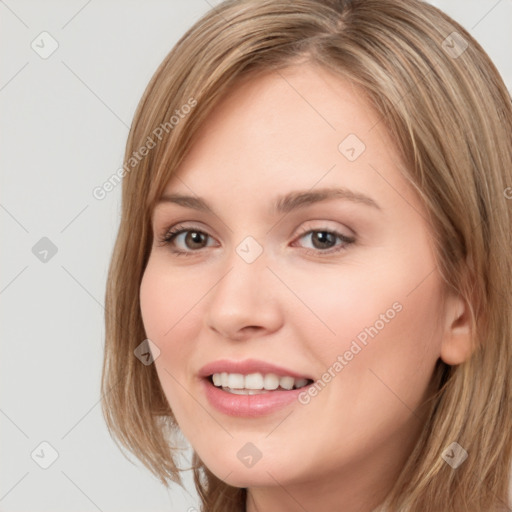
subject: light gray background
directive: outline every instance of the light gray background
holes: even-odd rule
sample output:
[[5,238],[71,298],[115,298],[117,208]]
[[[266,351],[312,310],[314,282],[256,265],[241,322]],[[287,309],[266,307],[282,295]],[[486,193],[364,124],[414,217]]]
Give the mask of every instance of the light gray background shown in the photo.
[[[0,67],[1,139],[0,221],[2,229],[0,291],[2,339],[0,425],[0,510],[4,512],[117,511],[186,511],[199,503],[189,473],[187,491],[173,485],[168,491],[140,464],[130,464],[110,438],[102,418],[99,402],[104,329],[103,310],[106,274],[119,220],[120,186],[99,202],[91,192],[121,166],[128,129],[139,98],[157,66],[186,29],[215,3],[202,0],[145,1],[127,0],[87,0],[48,1],[0,0]],[[440,0],[432,2],[465,26],[485,48],[512,89],[512,0]],[[58,42],[58,50],[43,60],[30,45],[45,30]],[[42,237],[48,237],[57,248],[57,254],[42,263],[31,250]],[[43,462],[51,457],[50,449],[38,446],[45,440],[58,452],[58,459],[47,469],[42,469],[31,457]]]

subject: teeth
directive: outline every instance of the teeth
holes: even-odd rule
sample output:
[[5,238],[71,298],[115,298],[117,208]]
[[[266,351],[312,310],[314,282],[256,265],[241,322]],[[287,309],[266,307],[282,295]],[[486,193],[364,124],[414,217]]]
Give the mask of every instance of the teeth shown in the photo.
[[256,390],[260,390],[264,388],[264,378],[262,374],[258,373],[254,373],[252,374],[248,374],[245,378],[245,386],[242,386],[247,389]]
[[262,390],[242,389],[237,389],[225,388],[225,391],[227,391],[233,394],[246,395],[251,395],[263,393],[267,393],[270,392],[266,390]]
[[273,390],[278,388],[280,383],[280,380],[278,376],[274,374],[266,374],[264,378],[264,389],[269,390]]
[[267,374],[253,373],[246,375],[234,373],[221,372],[223,373],[214,373],[212,377],[213,383],[216,387],[222,387],[225,391],[230,391],[236,394],[256,394],[256,391],[269,391],[274,390],[280,387],[286,390],[298,389],[308,384],[308,379],[302,378],[296,379],[290,376],[280,377],[271,373]]
[[308,382],[308,379],[303,378],[301,379],[297,379],[295,382],[295,387],[298,388],[304,387]]
[[293,388],[294,383],[295,379],[292,377],[281,377],[280,380],[280,386],[285,389],[290,390]]
[[[242,389],[245,387],[244,382],[244,376],[241,374],[226,374],[228,375],[227,382],[227,387],[231,388],[232,389]],[[223,386],[225,386],[224,382],[223,381]]]

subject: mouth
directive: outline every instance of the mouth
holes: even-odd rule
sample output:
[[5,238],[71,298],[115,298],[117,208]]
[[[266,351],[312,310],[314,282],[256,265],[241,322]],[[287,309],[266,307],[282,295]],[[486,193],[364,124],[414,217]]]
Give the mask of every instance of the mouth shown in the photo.
[[246,374],[221,372],[223,373],[213,373],[206,378],[212,385],[219,389],[228,393],[240,395],[255,395],[276,392],[297,390],[305,387],[313,383],[313,380],[308,378],[298,378],[291,376],[280,376],[274,373],[254,373]]
[[272,414],[286,408],[299,404],[298,397],[308,387],[315,382],[310,375],[263,360],[251,359],[240,360],[222,359],[207,364],[198,371],[198,376],[202,382],[202,390],[207,400],[212,407],[223,414],[234,417],[256,418]]

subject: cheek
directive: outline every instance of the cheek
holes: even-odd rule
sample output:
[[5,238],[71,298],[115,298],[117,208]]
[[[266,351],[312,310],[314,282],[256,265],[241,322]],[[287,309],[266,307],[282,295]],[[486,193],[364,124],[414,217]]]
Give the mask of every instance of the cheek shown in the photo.
[[157,269],[150,258],[142,279],[140,290],[140,303],[141,313],[146,334],[150,339],[162,337],[171,326],[166,320],[168,314],[167,310],[173,305],[168,302],[170,298],[166,292],[165,277],[158,273]]
[[146,336],[160,348],[160,356],[156,361],[157,368],[164,367],[174,374],[178,369],[183,375],[187,368],[186,363],[194,348],[193,340],[198,338],[190,329],[199,329],[199,309],[197,305],[204,291],[199,290],[197,286],[191,287],[190,283],[180,282],[175,273],[171,274],[157,259],[150,258],[141,283],[140,292],[140,308]]
[[162,258],[151,256],[143,276],[140,288],[140,301],[141,313],[147,337],[163,340],[167,343],[171,341],[177,332],[188,320],[190,315],[194,315],[194,310],[205,290],[200,289],[200,283],[196,282],[191,286],[190,277],[179,279],[179,271],[170,271],[168,266]]
[[440,327],[440,308],[441,282],[437,273],[432,273],[427,261],[420,259],[380,258],[384,263],[363,266],[352,265],[341,272],[310,275],[301,280],[295,280],[297,293],[314,314],[294,313],[301,329],[311,360],[317,360],[324,369],[345,377],[336,380],[340,392],[372,401],[372,396],[379,400],[382,393],[392,395],[392,390],[398,390],[404,398],[416,403],[420,400],[430,380],[435,363],[439,356],[442,334]]
[[191,417],[196,412],[188,394],[183,389],[188,387],[191,374],[190,363],[196,349],[194,340],[198,338],[196,330],[199,330],[199,308],[195,307],[201,295],[199,290],[195,287],[187,286],[176,278],[176,273],[170,274],[168,269],[156,258],[150,258],[140,286],[140,306],[146,336],[158,346],[160,353],[154,362],[158,377],[168,403],[177,419]]
[[[320,361],[323,373],[318,394],[310,396],[311,400],[304,410],[317,412],[316,429],[327,437],[332,436],[333,444],[339,435],[346,440],[347,453],[357,456],[356,447],[366,446],[370,449],[377,440],[390,439],[400,430],[405,438],[411,433],[408,429],[417,427],[419,411],[418,406],[424,401],[438,355],[441,332],[437,324],[439,312],[439,283],[434,273],[411,293],[427,272],[417,279],[410,277],[404,272],[401,280],[390,279],[390,273],[361,275],[359,281],[347,277],[325,285],[322,296],[310,294],[311,306],[337,334],[314,335],[318,328],[318,320],[313,329],[313,321],[302,330],[304,338],[309,340],[308,347],[312,360]],[[351,285],[341,294],[339,286]],[[319,440],[316,449],[320,452],[324,447]],[[310,399],[306,395],[303,404]]]
[[379,297],[366,300],[360,294],[354,303],[345,303],[345,313],[338,316],[338,328],[345,333],[340,344],[331,345],[330,366],[339,354],[343,356],[344,366],[336,385],[340,398],[349,396],[361,416],[369,421],[376,412],[385,409],[388,413],[381,412],[390,419],[408,416],[410,409],[414,410],[424,399],[439,354],[442,332],[439,326],[439,306],[438,283],[432,275],[410,294],[411,286],[396,283],[385,292],[375,293]]
[[353,340],[357,339],[362,347],[369,346],[372,340],[387,339],[387,345],[399,345],[404,350],[404,344],[423,346],[422,340],[433,333],[439,313],[438,304],[439,287],[435,274],[425,278],[429,270],[424,264],[412,265],[410,261],[400,261],[389,257],[380,259],[386,263],[348,264],[335,272],[329,267],[321,268],[313,272],[290,270],[281,274],[285,282],[293,284],[293,290],[301,303],[291,299],[289,307],[283,301],[282,306],[291,326],[299,326],[305,340],[313,347],[316,355],[326,364],[326,356],[331,357],[349,348]]

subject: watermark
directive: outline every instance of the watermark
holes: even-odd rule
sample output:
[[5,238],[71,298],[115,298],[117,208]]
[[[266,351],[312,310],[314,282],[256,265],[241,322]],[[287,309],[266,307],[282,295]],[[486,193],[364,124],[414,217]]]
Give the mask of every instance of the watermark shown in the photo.
[[468,42],[458,32],[454,31],[447,36],[443,41],[441,45],[445,52],[452,58],[456,59],[465,52],[468,47]]
[[160,355],[160,350],[156,344],[149,339],[146,339],[138,345],[134,351],[135,356],[146,366],[151,365]]
[[373,325],[369,327],[365,327],[352,341],[350,346],[342,355],[338,355],[336,361],[322,374],[321,378],[298,395],[298,400],[301,404],[306,405],[310,403],[311,399],[319,394],[335,376],[343,370],[357,354],[361,352],[363,348],[367,346],[369,338],[374,339],[384,328],[403,308],[402,304],[397,301],[386,312],[379,315],[379,319],[375,321]]
[[162,140],[164,133],[169,133],[186,115],[190,113],[191,109],[197,105],[197,100],[191,97],[186,104],[175,110],[175,114],[166,122],[161,124],[156,128],[152,132],[147,138],[144,144],[127,159],[123,166],[118,169],[101,185],[95,187],[92,191],[93,197],[98,200],[103,200],[122,180],[141,160],[148,155],[151,150],[157,146],[158,142]]
[[58,251],[57,247],[48,237],[42,237],[32,248],[32,252],[42,263],[46,263],[52,259]]
[[467,459],[468,455],[467,451],[459,444],[457,442],[453,442],[444,450],[441,456],[445,462],[451,466],[454,470],[458,467]]
[[507,199],[512,199],[512,187],[509,186],[504,189],[504,197]]
[[262,457],[262,452],[252,443],[248,441],[237,453],[237,458],[248,468],[252,468]]
[[58,49],[59,45],[58,41],[50,34],[46,31],[42,31],[31,43],[31,47],[39,56],[41,58],[45,60],[47,59]]
[[338,146],[338,151],[342,154],[351,162],[355,161],[365,150],[366,146],[362,140],[354,134],[350,133]]
[[249,264],[253,262],[262,254],[263,250],[262,246],[252,236],[248,236],[237,246],[236,250],[237,254]]
[[35,463],[43,469],[47,469],[59,458],[59,454],[55,448],[47,441],[43,441],[30,453],[31,457]]

